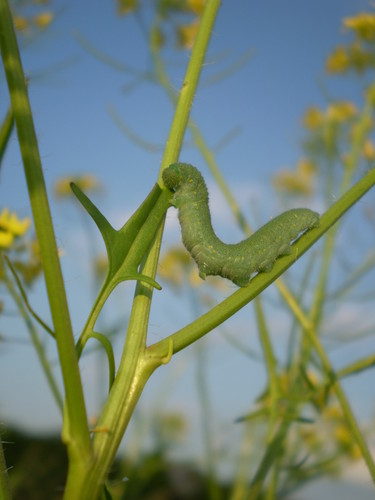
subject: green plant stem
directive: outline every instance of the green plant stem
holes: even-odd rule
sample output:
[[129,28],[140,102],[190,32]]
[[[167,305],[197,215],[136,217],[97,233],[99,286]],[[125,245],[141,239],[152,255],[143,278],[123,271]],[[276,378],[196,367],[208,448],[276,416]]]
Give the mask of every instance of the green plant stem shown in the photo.
[[227,202],[233,214],[238,225],[248,237],[252,233],[251,229],[244,216],[236,199],[229,188],[225,179],[217,165],[213,152],[207,145],[197,125],[193,120],[189,120],[189,128],[196,146],[200,151],[204,159],[213,175]]
[[[196,147],[201,153],[203,158],[211,171],[227,202],[240,228],[249,236],[251,233],[251,228],[247,223],[234,196],[232,194],[220,170],[217,165],[213,152],[208,146],[199,128],[192,118],[189,118],[187,125],[192,135]],[[164,89],[173,104],[176,105],[177,101],[177,97],[169,79],[162,59],[158,47],[153,47],[152,55],[154,62],[156,75],[159,83]]]
[[5,150],[14,127],[14,118],[12,109],[10,108],[7,113],[0,128],[0,167],[2,161]]
[[12,498],[9,482],[8,474],[8,470],[6,464],[4,453],[1,432],[0,434],[0,500],[11,500]]
[[10,270],[17,285],[26,308],[32,316],[42,327],[48,334],[55,338],[55,333],[51,329],[36,313],[32,308],[28,300],[28,298],[24,289],[21,281],[17,274],[15,269],[9,258],[5,255],[3,256]]
[[173,342],[173,353],[178,352],[194,342],[218,326],[258,295],[284,272],[299,258],[322,236],[332,227],[335,222],[375,184],[375,169],[372,169],[333,205],[327,211],[321,218],[319,227],[311,230],[293,245],[291,255],[282,257],[277,260],[271,272],[267,273],[260,273],[251,280],[249,286],[240,289],[201,317],[163,340],[152,345],[147,349],[151,352],[160,356],[167,354],[169,343]]
[[[372,122],[372,111],[373,107],[371,93],[368,90],[364,107],[358,118],[351,143],[351,147],[346,160],[339,190],[339,195],[341,195],[347,190],[351,183],[361,156],[362,149]],[[322,255],[322,265],[319,274],[318,280],[310,313],[310,318],[316,330],[318,329],[322,317],[324,304],[326,297],[326,289],[330,265],[334,252],[336,237],[339,226],[336,226],[327,237],[324,243]],[[329,171],[333,172],[333,165],[330,165]]]
[[39,244],[47,292],[56,339],[65,389],[66,405],[66,412],[69,422],[65,428],[64,439],[68,446],[68,452],[76,467],[77,472],[74,481],[80,482],[80,470],[88,466],[91,458],[91,446],[84,398],[76,354],[73,334],[52,222],[37,141],[27,90],[25,77],[23,71],[11,14],[7,0],[0,0],[0,40],[1,52],[8,85],[18,136],[36,232]]
[[5,272],[3,278],[9,292],[17,306],[19,312],[25,323],[30,335],[33,344],[50,388],[58,407],[62,414],[63,410],[63,399],[54,376],[49,362],[46,356],[45,350],[40,340],[37,332],[29,316],[26,308],[21,297],[18,294],[11,280]]
[[[82,490],[70,492],[70,496],[66,493],[66,499],[90,500],[97,498],[104,482],[109,468],[115,457],[117,450],[145,384],[153,371],[164,360],[146,358],[144,353],[146,338],[147,326],[149,318],[149,303],[153,290],[151,286],[138,282],[134,300],[137,304],[137,311],[130,316],[128,331],[118,372],[100,418],[97,424],[97,429],[101,429],[101,432],[96,432],[94,438],[94,449],[96,460],[85,482],[85,486]],[[153,267],[153,261],[147,259],[142,271],[149,275],[156,271]],[[154,245],[158,243],[156,239]]]
[[207,347],[204,342],[201,342],[196,345],[196,355],[197,371],[196,375],[197,381],[197,387],[200,406],[202,426],[202,438],[204,451],[205,455],[208,496],[210,500],[221,500],[221,494],[215,471],[215,457],[212,421],[213,414],[211,410],[210,394],[207,385]]
[[[82,500],[96,498],[102,486],[109,468],[114,458],[133,411],[147,380],[156,367],[170,358],[172,348],[170,343],[166,355],[158,356],[150,355],[145,349],[151,302],[153,290],[149,285],[138,282],[136,288],[125,344],[117,375],[111,391],[97,426],[105,430],[100,433],[96,433],[94,437],[94,449],[96,461],[86,481],[86,486],[76,498]],[[163,157],[158,183],[162,183],[161,176],[162,169],[177,161],[182,144],[189,115],[214,22],[220,4],[220,0],[208,0],[201,21],[200,27],[182,87]],[[163,224],[161,224],[152,246],[145,260],[143,271],[146,275],[155,277],[160,250],[161,239],[163,230]]]
[[264,455],[257,472],[251,483],[249,494],[246,497],[247,500],[256,500],[260,498],[260,494],[262,490],[264,482],[270,469],[274,463],[282,454],[284,443],[286,438],[290,423],[288,420],[284,420],[280,425],[272,440],[269,444]]
[[238,455],[236,459],[235,471],[236,471],[235,477],[232,483],[232,489],[228,496],[229,500],[242,500],[246,498],[246,492],[248,488],[248,476],[251,465],[251,459],[254,447],[254,433],[251,425],[245,425],[243,429],[243,434]]
[[190,114],[194,97],[197,89],[198,83],[212,31],[220,5],[220,0],[208,0],[201,19],[199,29],[183,83],[181,89],[174,115],[169,135],[164,152],[158,182],[162,183],[161,177],[163,169],[167,168],[170,164],[177,161],[179,156]]
[[340,404],[348,426],[357,444],[366,463],[373,480],[375,484],[375,464],[360,430],[357,422],[350,405],[342,389],[337,376],[332,367],[329,359],[314,329],[312,324],[302,311],[294,297],[285,288],[281,288],[280,292],[301,325],[305,334],[317,353],[321,361],[324,370],[330,382]]
[[355,362],[337,371],[336,374],[337,378],[343,378],[352,375],[357,374],[374,366],[375,364],[375,356],[374,354]]
[[278,414],[277,410],[278,406],[280,391],[277,373],[277,365],[265,319],[262,304],[257,296],[254,301],[255,312],[263,350],[265,358],[266,370],[268,375],[270,399],[270,417],[269,424],[268,439],[271,439],[274,431],[274,426],[278,418]]

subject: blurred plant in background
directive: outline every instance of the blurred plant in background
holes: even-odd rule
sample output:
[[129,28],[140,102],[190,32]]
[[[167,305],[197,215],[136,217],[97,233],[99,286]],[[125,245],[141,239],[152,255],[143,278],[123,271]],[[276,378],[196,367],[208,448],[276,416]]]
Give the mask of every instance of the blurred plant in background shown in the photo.
[[[265,388],[255,401],[249,401],[249,410],[234,423],[241,437],[223,453],[213,433],[216,414],[209,394],[206,345],[201,341],[195,352],[197,389],[201,408],[201,433],[204,440],[202,466],[173,462],[173,450],[187,439],[189,423],[183,414],[165,412],[133,417],[141,429],[133,439],[134,452],[118,458],[111,472],[108,486],[114,498],[202,498],[235,500],[245,498],[289,498],[293,492],[319,477],[335,477],[343,473],[348,464],[363,458],[364,452],[352,436],[355,423],[339,384],[341,379],[375,366],[374,353],[336,371],[331,367],[320,340],[327,335],[326,320],[334,318],[346,292],[352,290],[375,266],[374,252],[359,265],[353,263],[340,284],[332,291],[329,272],[333,259],[343,254],[335,229],[331,230],[319,252],[313,252],[301,275],[286,275],[277,285],[281,296],[275,305],[257,298],[254,303],[261,354],[246,350],[245,342],[238,342],[235,332],[227,332],[221,325],[220,334],[246,356],[260,359],[267,376]],[[373,119],[375,106],[375,84],[373,80],[375,65],[375,14],[362,13],[344,20],[344,26],[353,40],[336,48],[326,61],[327,75],[346,75],[350,72],[367,79],[364,85],[364,102],[362,106],[348,101],[330,99],[325,109],[312,105],[302,118],[304,130],[303,154],[295,167],[282,169],[273,177],[273,186],[284,207],[301,198],[316,199],[328,206],[374,163]],[[180,51],[189,51],[193,46],[205,4],[203,0],[160,0],[153,3],[154,17],[149,27],[142,24],[143,35],[147,36],[152,66],[140,72],[126,66],[124,73],[129,82],[125,89],[129,92],[142,82],[157,84],[175,105],[177,96],[170,83],[161,48],[168,46]],[[4,209],[0,216],[0,249],[7,250],[8,260],[0,263],[1,286],[6,285],[27,325],[58,405],[62,410],[62,398],[52,375],[43,345],[28,319],[31,313],[43,327],[49,329],[29,305],[22,283],[28,286],[42,273],[37,243],[25,237],[31,222]],[[216,304],[218,294],[226,290],[225,282],[219,278],[208,279],[209,286],[202,286],[195,264],[182,246],[165,250],[159,263],[159,277],[177,292],[186,296],[194,318]],[[208,146],[197,124],[191,119],[188,125],[193,145],[197,148],[223,193],[236,221],[245,234],[252,232],[216,163],[214,150]],[[22,15],[23,2],[12,2],[15,26],[24,35],[48,27],[54,15],[48,10]],[[269,323],[275,306],[289,315],[290,324],[283,356],[275,353],[273,332]],[[55,197],[70,199],[71,180],[84,192],[100,190],[100,183],[90,174],[61,179],[55,186]],[[113,109],[109,112],[129,140],[152,151],[160,150],[146,138],[137,135]],[[139,15],[145,2],[134,0],[117,0],[117,11],[120,16]],[[214,82],[230,75],[248,62],[251,53],[247,51],[210,80]],[[79,35],[78,39],[88,52],[108,64],[113,64],[112,59]],[[108,259],[93,255],[93,263],[99,276],[108,266]],[[151,437],[142,432],[143,418],[152,421]],[[369,425],[361,433],[368,439],[374,434]],[[230,477],[223,478],[221,472],[230,462]],[[32,2],[38,10],[42,2]],[[148,438],[152,443],[151,451],[147,447]],[[354,331],[349,341],[361,332]],[[92,432],[106,432],[99,428]],[[240,334],[246,339],[246,330]],[[368,296],[373,297],[373,287]]]

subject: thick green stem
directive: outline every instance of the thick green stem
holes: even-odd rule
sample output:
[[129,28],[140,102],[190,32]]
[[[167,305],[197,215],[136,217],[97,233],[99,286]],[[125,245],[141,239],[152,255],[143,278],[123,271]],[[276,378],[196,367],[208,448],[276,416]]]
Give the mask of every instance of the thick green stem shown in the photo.
[[[98,422],[94,439],[94,451],[97,459],[87,479],[85,489],[79,492],[79,496],[73,497],[79,499],[93,499],[97,497],[104,482],[109,468],[113,461],[120,443],[145,384],[153,371],[163,361],[156,359],[154,363],[151,358],[145,359],[145,349],[146,335],[141,333],[147,330],[150,309],[148,305],[152,295],[152,287],[148,285],[138,282],[134,300],[137,305],[137,311],[130,316],[128,331],[118,372],[101,416]],[[149,259],[144,265],[143,272],[150,275],[154,270]]]
[[76,464],[80,464],[80,468],[87,466],[90,461],[91,449],[86,412],[72,329],[54,233],[37,141],[26,84],[9,6],[7,0],[0,0],[0,45],[18,136],[36,232],[39,244],[51,314],[55,332],[65,390],[67,416],[69,420],[69,432],[65,433],[68,449]]
[[[99,494],[109,469],[143,388],[149,377],[157,366],[169,360],[172,352],[171,343],[167,346],[167,352],[161,356],[154,356],[146,350],[146,341],[153,288],[148,285],[138,281],[131,313],[123,353],[116,378],[101,416],[99,420],[94,438],[94,450],[96,461],[85,481],[85,488],[73,497],[82,500],[96,498]],[[200,27],[182,87],[163,157],[159,178],[161,184],[161,170],[177,160],[183,140],[187,123],[205,55],[220,2],[219,0],[208,0],[201,21]],[[160,250],[161,239],[163,230],[163,224],[161,224],[151,248],[145,259],[145,263],[142,272],[148,276],[155,277]]]

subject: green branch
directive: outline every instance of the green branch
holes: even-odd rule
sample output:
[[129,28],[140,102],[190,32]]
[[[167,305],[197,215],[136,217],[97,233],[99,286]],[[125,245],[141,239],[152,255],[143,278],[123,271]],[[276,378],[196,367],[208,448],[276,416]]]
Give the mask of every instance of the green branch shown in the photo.
[[173,352],[176,353],[188,346],[219,325],[243,307],[258,295],[282,274],[334,225],[337,220],[375,184],[375,169],[373,169],[356,184],[322,215],[319,227],[311,230],[293,245],[291,255],[282,257],[277,260],[271,272],[267,273],[260,273],[252,279],[248,287],[242,288],[190,324],[159,342],[154,344],[147,349],[159,356],[167,352],[169,341],[173,340]]
[[[83,489],[66,491],[66,497],[83,500],[95,498],[102,489],[109,468],[112,463],[126,428],[145,384],[156,367],[168,361],[173,349],[171,341],[164,356],[154,356],[145,351],[148,326],[153,289],[148,283],[137,281],[135,294],[122,356],[117,374],[108,398],[97,424],[97,428],[103,430],[94,434],[95,464],[85,477]],[[208,0],[202,17],[200,26],[181,90],[162,161],[159,176],[160,185],[162,170],[177,160],[181,149],[189,116],[213,26],[220,4],[220,0]],[[145,257],[141,271],[144,276],[155,277],[156,273],[164,224],[161,222],[149,251]],[[164,192],[160,198],[161,203],[165,203],[165,211],[168,205],[168,199],[164,196],[169,193]]]
[[[20,315],[23,319],[28,330],[33,344],[50,388],[61,413],[63,413],[63,399],[49,362],[47,358],[44,344],[42,343],[34,326],[26,311],[29,310],[32,314],[43,327],[48,327],[38,316],[33,313],[31,308],[28,304],[27,298],[23,289],[20,281],[13,267],[8,258],[5,255],[4,258],[7,263],[20,290],[21,296],[17,294],[14,284],[8,276],[6,272],[4,274],[4,281],[6,286],[18,309]],[[22,298],[27,306],[25,308]]]

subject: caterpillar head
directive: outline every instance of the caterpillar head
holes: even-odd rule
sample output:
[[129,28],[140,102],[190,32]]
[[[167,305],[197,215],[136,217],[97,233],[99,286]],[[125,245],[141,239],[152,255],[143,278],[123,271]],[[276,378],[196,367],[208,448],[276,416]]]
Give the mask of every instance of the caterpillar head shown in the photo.
[[198,184],[204,183],[203,178],[199,171],[196,168],[189,164],[183,163],[173,163],[166,169],[164,171],[162,175],[163,181],[166,187],[174,191],[175,191],[182,187],[189,189],[195,189]]

